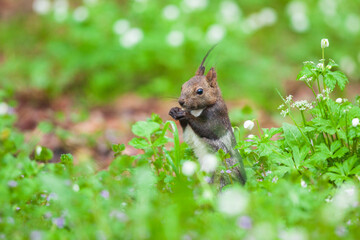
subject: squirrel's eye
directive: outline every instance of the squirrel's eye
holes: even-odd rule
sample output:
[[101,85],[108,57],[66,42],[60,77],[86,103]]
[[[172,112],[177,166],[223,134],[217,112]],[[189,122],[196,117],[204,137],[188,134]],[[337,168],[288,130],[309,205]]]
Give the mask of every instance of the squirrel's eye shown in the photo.
[[200,88],[196,90],[196,92],[198,95],[202,95],[203,94],[203,90],[204,89]]

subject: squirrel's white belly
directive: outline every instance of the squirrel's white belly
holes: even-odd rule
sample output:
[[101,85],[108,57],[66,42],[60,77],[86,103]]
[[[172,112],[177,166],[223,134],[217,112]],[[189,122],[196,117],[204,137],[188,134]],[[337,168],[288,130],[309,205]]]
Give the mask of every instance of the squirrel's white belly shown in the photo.
[[192,128],[189,126],[188,126],[184,129],[183,138],[184,136],[184,141],[192,148],[197,158],[199,159],[200,163],[202,162],[201,160],[206,156],[210,154],[214,154],[214,152],[211,152],[210,148],[207,143],[203,141],[200,137],[196,135]]

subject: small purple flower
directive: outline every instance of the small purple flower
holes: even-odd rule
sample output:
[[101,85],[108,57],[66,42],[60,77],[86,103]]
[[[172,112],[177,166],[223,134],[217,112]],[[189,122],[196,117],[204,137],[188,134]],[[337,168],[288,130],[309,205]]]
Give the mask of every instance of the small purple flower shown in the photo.
[[103,190],[103,192],[102,190],[100,194],[103,198],[108,199],[109,199],[109,197],[110,195],[108,190]]
[[53,218],[52,222],[59,228],[63,228],[65,224],[65,220],[63,216],[62,216],[58,218]]
[[20,207],[16,207],[16,210],[19,211],[20,209]]
[[50,193],[47,198],[47,201],[54,200],[58,200],[58,195],[55,193]]
[[272,183],[276,183],[278,181],[278,177],[277,176],[273,177],[272,182]]
[[219,172],[223,174],[224,172],[224,170],[222,170]]
[[340,237],[344,237],[347,233],[347,231],[346,227],[342,226],[338,226],[335,230],[336,235]]
[[242,216],[238,218],[237,223],[240,228],[247,229],[251,229],[252,227],[252,219],[248,216]]
[[52,217],[52,213],[50,212],[46,212],[44,215],[44,216],[46,219],[50,219]]
[[227,171],[226,169],[226,173],[230,174],[232,171],[228,169]]
[[125,222],[128,221],[128,217],[124,212],[116,210],[112,210],[109,215],[110,217],[115,218],[119,221],[121,222]]
[[209,176],[205,176],[204,179],[207,183],[211,183],[211,178]]
[[39,240],[43,239],[43,235],[41,231],[35,230],[31,232],[30,235],[30,239],[33,240]]
[[12,188],[13,188],[17,187],[18,183],[16,181],[12,180],[11,180],[9,181],[8,182],[8,186]]

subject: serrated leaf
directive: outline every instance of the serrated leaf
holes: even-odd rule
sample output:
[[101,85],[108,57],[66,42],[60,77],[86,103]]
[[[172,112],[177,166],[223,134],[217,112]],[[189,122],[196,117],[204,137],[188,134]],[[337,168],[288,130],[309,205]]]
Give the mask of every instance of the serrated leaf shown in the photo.
[[145,137],[149,139],[151,135],[152,134],[158,130],[159,130],[160,126],[161,125],[155,122],[137,121],[132,127],[132,131],[136,136]]
[[303,76],[306,80],[306,78],[309,78],[313,76],[314,74],[315,73],[311,70],[316,67],[313,62],[304,62],[304,65],[302,69],[298,75],[297,78],[297,80],[300,80]]
[[335,153],[341,146],[342,145],[340,141],[338,139],[336,142],[335,140],[332,144],[331,142],[330,151],[333,153]]
[[318,117],[319,118],[316,118],[312,119],[312,122],[319,132],[323,132],[328,133],[332,135],[336,133],[336,128],[333,126],[332,125],[331,121],[329,120]]
[[150,147],[150,145],[147,141],[146,139],[140,138],[133,138],[128,144],[134,147],[134,148],[141,149],[145,149]]
[[334,89],[336,84],[338,85],[341,90],[344,90],[345,87],[348,82],[348,80],[345,74],[339,71],[330,72],[329,70],[325,76],[324,80],[327,86],[332,90]]
[[340,149],[333,154],[333,158],[340,158],[344,156],[345,154],[349,152],[348,148],[344,147],[341,147]]

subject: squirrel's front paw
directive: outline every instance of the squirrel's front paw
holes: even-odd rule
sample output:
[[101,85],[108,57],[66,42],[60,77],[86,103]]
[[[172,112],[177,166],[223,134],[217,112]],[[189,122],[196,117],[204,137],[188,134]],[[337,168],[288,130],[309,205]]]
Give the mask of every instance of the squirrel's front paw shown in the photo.
[[174,107],[170,110],[169,115],[176,120],[179,120],[185,117],[185,111],[178,107]]

